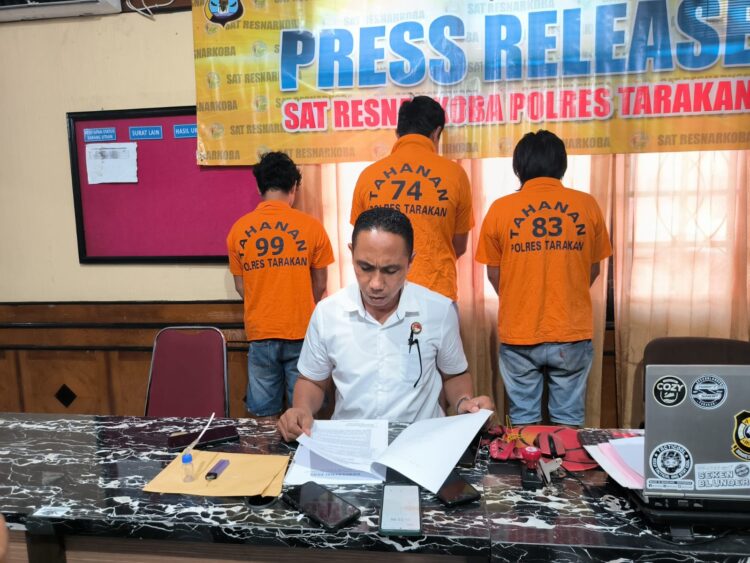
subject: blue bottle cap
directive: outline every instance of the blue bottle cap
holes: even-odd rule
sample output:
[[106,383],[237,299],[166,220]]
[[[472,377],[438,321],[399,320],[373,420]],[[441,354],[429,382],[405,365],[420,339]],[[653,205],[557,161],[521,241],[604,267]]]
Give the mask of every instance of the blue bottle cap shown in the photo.
[[187,452],[182,455],[182,462],[183,464],[192,463],[193,459],[191,452]]

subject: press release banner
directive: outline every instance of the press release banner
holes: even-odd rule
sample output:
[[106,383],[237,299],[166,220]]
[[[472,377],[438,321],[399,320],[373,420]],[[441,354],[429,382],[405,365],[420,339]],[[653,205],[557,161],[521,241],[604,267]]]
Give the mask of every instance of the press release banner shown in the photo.
[[198,128],[198,160],[200,164],[223,165],[252,164],[267,150],[284,150],[298,163],[376,160],[388,153],[393,145],[399,104],[414,95],[431,95],[446,109],[447,123],[440,150],[449,158],[479,158],[508,155],[524,132],[545,128],[564,138],[570,154],[590,154],[750,148],[750,0],[633,0],[628,2],[579,0],[375,0],[194,0],[193,9]]

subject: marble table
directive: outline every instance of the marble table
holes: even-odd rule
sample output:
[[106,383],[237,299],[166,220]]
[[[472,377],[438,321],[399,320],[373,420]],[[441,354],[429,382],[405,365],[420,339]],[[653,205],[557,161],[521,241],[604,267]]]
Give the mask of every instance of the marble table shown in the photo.
[[[489,530],[481,502],[447,511],[432,494],[423,491],[423,536],[414,538],[385,537],[378,534],[379,508],[382,486],[353,485],[332,487],[333,491],[359,507],[362,513],[358,523],[336,532],[327,532],[278,499],[266,507],[252,507],[241,498],[144,493],[141,488],[177,455],[166,450],[166,435],[179,430],[198,431],[206,420],[97,416],[65,416],[33,414],[0,414],[0,509],[13,529],[25,530],[31,557],[39,543],[72,535],[84,535],[228,543],[243,543],[266,546],[453,555],[488,560],[490,551]],[[250,419],[219,420],[213,424],[236,424],[241,442],[217,446],[217,451],[281,454],[291,453],[293,448],[280,440],[273,424]],[[481,491],[484,470],[478,468],[463,474]],[[49,559],[49,551],[40,547],[38,559]],[[392,423],[392,437],[405,426]]]
[[[266,548],[307,560],[312,552],[323,553],[321,561],[386,559],[390,561],[444,557],[467,561],[549,562],[554,561],[750,561],[750,531],[734,531],[714,541],[693,545],[670,544],[663,531],[646,524],[627,502],[622,491],[597,470],[558,479],[544,491],[522,491],[517,463],[491,463],[483,450],[474,469],[461,472],[482,493],[482,501],[446,510],[430,492],[422,491],[423,536],[412,538],[385,537],[377,534],[382,486],[354,485],[334,487],[333,491],[359,507],[363,515],[357,523],[336,532],[327,532],[277,499],[265,507],[250,506],[243,498],[190,496],[144,493],[141,488],[176,455],[166,450],[166,436],[178,430],[198,431],[204,420],[98,416],[68,416],[33,414],[0,414],[0,509],[17,535],[24,532],[30,561],[65,561],[65,543],[82,538],[152,542],[159,546],[208,546],[214,559],[221,559],[220,547]],[[294,447],[281,442],[272,423],[242,419],[220,420],[215,424],[236,424],[242,440],[217,447],[220,451],[281,454],[291,453]],[[404,426],[391,424],[391,438]]]
[[546,562],[614,561],[733,562],[750,561],[750,530],[732,532],[722,537],[710,530],[695,530],[702,533],[684,545],[674,541],[669,529],[649,524],[630,505],[623,490],[611,481],[603,471],[597,470],[554,478],[552,485],[541,491],[523,491],[518,469],[506,463],[492,463],[484,480],[484,498],[490,529],[492,562]]

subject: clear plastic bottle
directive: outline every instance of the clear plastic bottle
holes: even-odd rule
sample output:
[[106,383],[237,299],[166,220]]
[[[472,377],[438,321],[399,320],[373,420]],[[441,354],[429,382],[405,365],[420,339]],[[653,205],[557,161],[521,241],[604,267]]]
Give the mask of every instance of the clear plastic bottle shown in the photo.
[[194,479],[194,471],[193,458],[191,452],[186,452],[182,454],[183,482],[192,482]]

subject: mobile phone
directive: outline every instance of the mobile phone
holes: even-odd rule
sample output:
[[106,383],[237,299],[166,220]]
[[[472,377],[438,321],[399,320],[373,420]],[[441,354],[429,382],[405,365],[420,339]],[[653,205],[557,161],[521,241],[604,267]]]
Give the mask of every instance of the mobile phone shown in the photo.
[[384,535],[391,535],[406,536],[421,535],[421,510],[419,490],[418,485],[392,485],[386,484],[383,488],[383,493],[380,517],[379,532]]
[[310,480],[302,485],[290,488],[282,496],[283,500],[328,530],[336,530],[357,519],[360,515],[360,511],[357,507],[346,501],[326,488]]
[[[203,435],[200,440],[196,445],[197,448],[204,446],[239,440],[239,435],[236,426],[231,425],[226,426],[210,427]],[[167,438],[167,445],[168,451],[178,451],[183,449],[193,442],[201,432],[177,432],[170,434]]]
[[457,466],[465,468],[472,468],[475,466],[476,458],[479,449],[480,433],[478,433],[469,444],[457,462]]
[[453,506],[471,502],[480,498],[480,493],[469,483],[459,475],[457,471],[453,470],[449,475],[444,483],[439,490],[437,494],[438,499],[444,504],[448,506]]

